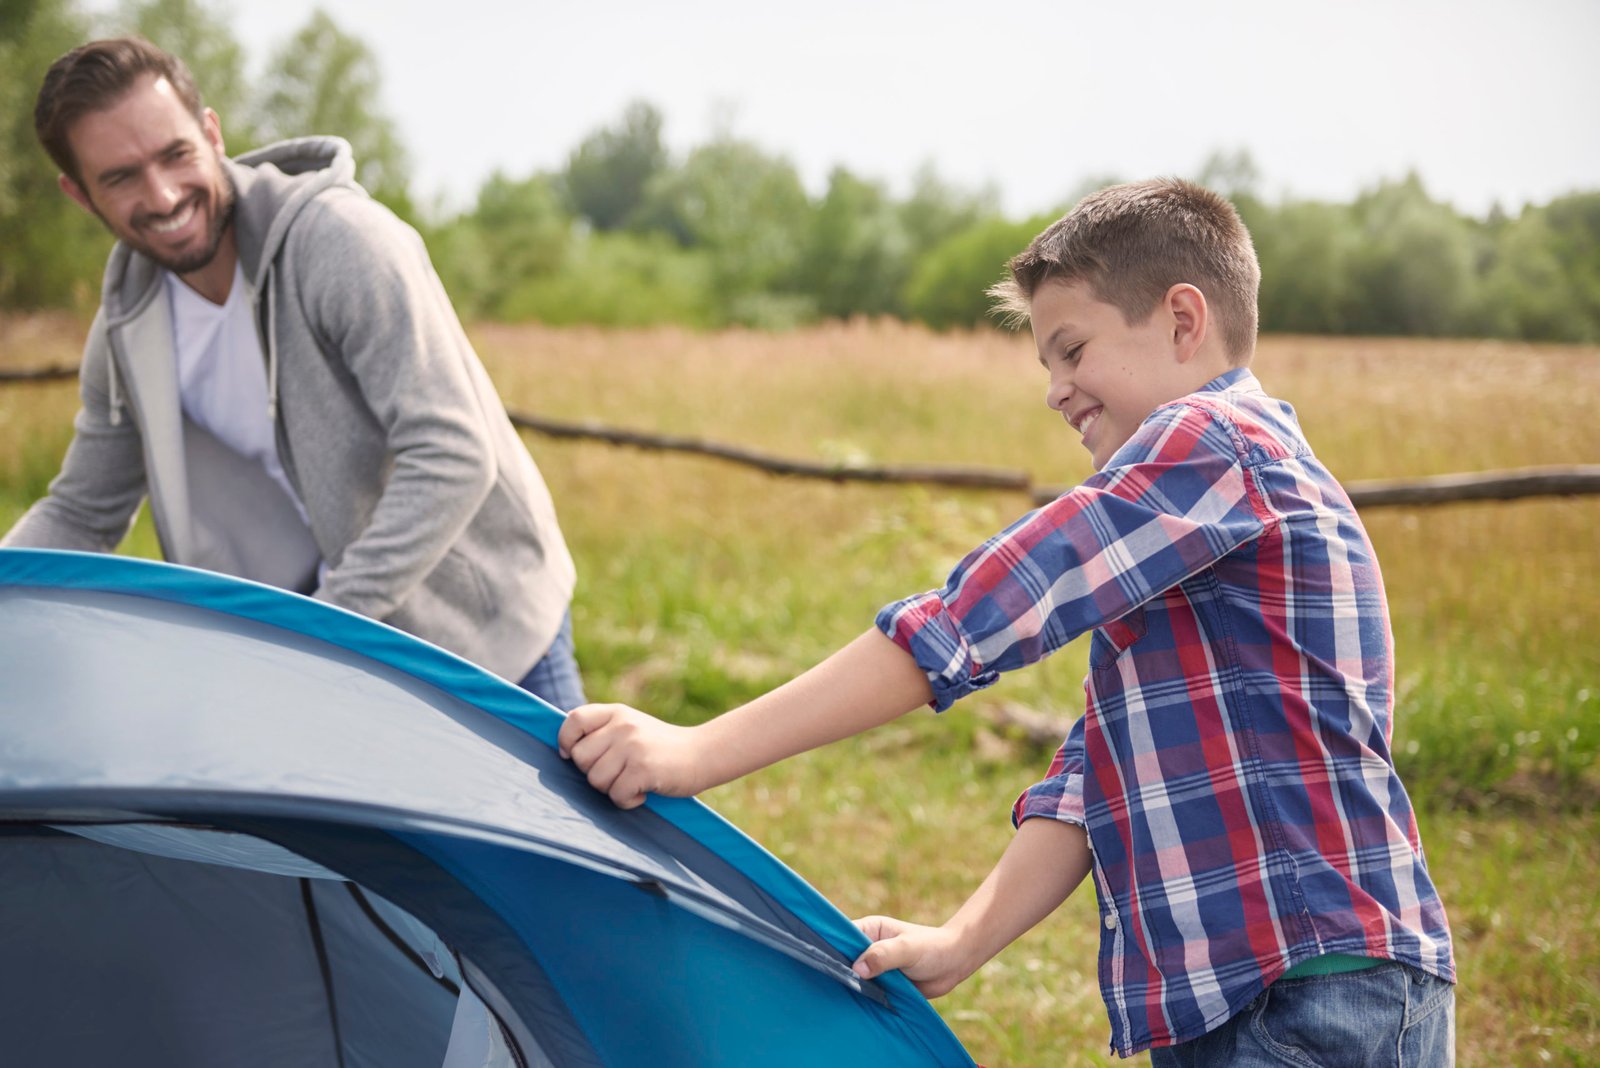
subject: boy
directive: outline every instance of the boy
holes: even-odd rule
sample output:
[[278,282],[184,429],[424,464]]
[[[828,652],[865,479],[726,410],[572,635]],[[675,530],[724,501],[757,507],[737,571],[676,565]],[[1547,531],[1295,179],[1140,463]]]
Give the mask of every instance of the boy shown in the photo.
[[1044,779],[1015,803],[1016,836],[979,890],[940,928],[875,916],[859,922],[872,943],[854,966],[864,978],[898,967],[929,997],[944,994],[1058,905],[1092,870],[1102,923],[1098,974],[1118,1055],[1151,1048],[1154,1065],[1286,1063],[1439,1065],[1453,1063],[1453,964],[1445,914],[1427,873],[1411,807],[1388,755],[1394,678],[1389,620],[1377,563],[1349,499],[1308,449],[1289,406],[1266,396],[1247,367],[1254,352],[1259,271],[1248,233],[1227,201],[1185,181],[1160,180],[1108,188],[1087,198],[1010,262],[1011,277],[992,291],[1009,312],[1028,319],[1049,380],[1047,401],[1080,436],[1098,472],[969,554],[944,588],[887,606],[867,633],[789,684],[699,727],[677,728],[620,705],[586,706],[564,723],[559,747],[620,806],[639,805],[647,791],[690,795],[806,749],[871,728],[926,702],[938,709],[1092,630],[1086,713],[1073,727]]

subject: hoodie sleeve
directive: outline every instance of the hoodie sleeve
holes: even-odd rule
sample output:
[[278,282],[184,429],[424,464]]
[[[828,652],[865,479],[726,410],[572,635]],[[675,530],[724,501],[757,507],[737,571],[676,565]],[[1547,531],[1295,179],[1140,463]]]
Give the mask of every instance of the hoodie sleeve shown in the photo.
[[368,524],[326,573],[316,596],[373,618],[384,619],[422,583],[464,531],[488,495],[497,475],[489,420],[504,411],[489,412],[481,383],[482,370],[416,232],[379,204],[354,191],[328,193],[306,207],[286,243],[286,259],[298,273],[296,290],[309,320],[326,350],[343,362],[383,432],[391,468]]
[[91,328],[80,370],[81,407],[74,419],[74,434],[56,478],[51,482],[46,496],[35,503],[0,541],[0,547],[60,549],[97,552],[112,552],[128,533],[147,488],[140,432],[124,410],[115,421],[108,383],[110,352],[103,319],[98,317]]

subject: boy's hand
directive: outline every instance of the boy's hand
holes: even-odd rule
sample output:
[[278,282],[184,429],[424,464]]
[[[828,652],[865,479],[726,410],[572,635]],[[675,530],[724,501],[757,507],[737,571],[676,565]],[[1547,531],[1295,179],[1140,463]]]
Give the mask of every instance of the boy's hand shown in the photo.
[[856,925],[873,943],[854,963],[853,972],[862,979],[874,978],[889,970],[901,970],[925,997],[936,998],[950,991],[971,974],[972,969],[966,966],[954,934],[945,928],[919,925],[884,916],[871,916],[855,921]]
[[620,808],[629,809],[641,805],[649,792],[689,797],[703,788],[696,775],[702,768],[694,743],[694,729],[668,724],[628,706],[615,704],[588,704],[571,712],[558,733],[558,752],[585,773],[590,784],[607,795]]

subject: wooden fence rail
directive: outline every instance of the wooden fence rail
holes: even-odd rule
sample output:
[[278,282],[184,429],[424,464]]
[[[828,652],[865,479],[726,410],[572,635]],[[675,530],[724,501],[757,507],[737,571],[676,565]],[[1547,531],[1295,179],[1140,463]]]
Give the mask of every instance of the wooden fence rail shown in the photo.
[[[517,427],[554,438],[595,441],[650,450],[699,455],[748,466],[774,475],[872,483],[911,483],[960,488],[996,489],[1027,493],[1035,504],[1047,503],[1067,487],[1035,485],[1027,472],[1013,469],[941,465],[866,465],[816,462],[782,457],[715,441],[612,427],[593,422],[567,422],[510,410],[510,419]],[[1568,465],[1441,475],[1424,478],[1349,482],[1345,488],[1357,507],[1410,506],[1476,501],[1507,501],[1532,497],[1600,495],[1600,465]],[[16,370],[0,368],[0,384],[48,382],[74,377],[78,371],[71,366]]]

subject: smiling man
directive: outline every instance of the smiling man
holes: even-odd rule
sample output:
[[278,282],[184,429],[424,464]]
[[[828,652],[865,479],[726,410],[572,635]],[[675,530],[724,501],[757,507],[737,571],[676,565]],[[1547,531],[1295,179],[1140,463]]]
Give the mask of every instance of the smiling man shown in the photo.
[[230,161],[217,114],[204,106],[185,64],[142,39],[92,41],[57,60],[45,77],[35,110],[36,132],[61,172],[60,187],[116,236],[81,367],[81,410],[60,475],[0,544],[109,552],[120,544],[145,496],[167,559],[297,590],[410,631],[466,657],[565,708],[583,702],[568,619],[575,572],[546,487],[457,320],[417,233],[357,186],[349,144],[330,136],[292,139]]

